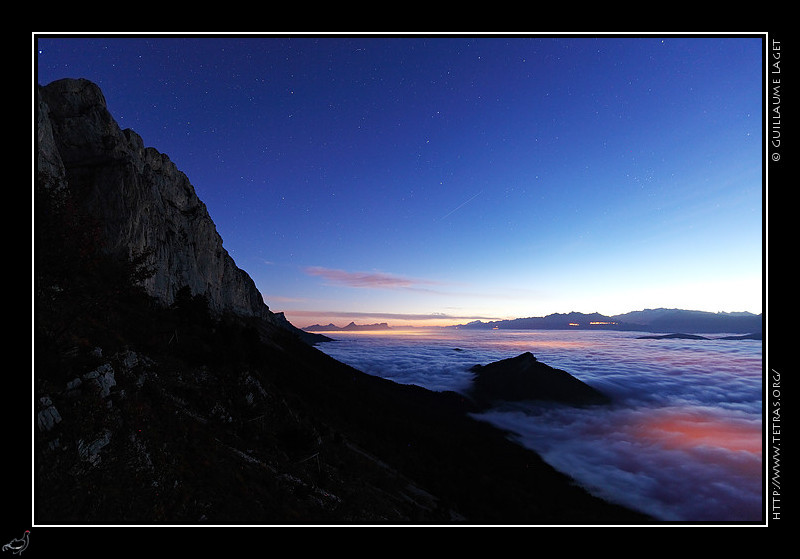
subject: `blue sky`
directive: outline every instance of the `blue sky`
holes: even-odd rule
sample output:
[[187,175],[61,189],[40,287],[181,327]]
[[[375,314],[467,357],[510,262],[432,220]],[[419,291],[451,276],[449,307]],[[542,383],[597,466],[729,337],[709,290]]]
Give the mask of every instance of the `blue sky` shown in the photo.
[[325,323],[431,324],[532,316],[573,311],[613,314],[659,306],[714,311],[762,311],[762,194],[763,46],[761,37],[541,36],[293,36],[168,36],[66,37],[37,39],[34,53],[36,81],[42,85],[63,77],[85,77],[101,86],[111,112],[122,128],[132,128],[151,146],[167,154],[188,177],[207,208],[236,264],[251,275],[272,310],[283,311],[296,326]]

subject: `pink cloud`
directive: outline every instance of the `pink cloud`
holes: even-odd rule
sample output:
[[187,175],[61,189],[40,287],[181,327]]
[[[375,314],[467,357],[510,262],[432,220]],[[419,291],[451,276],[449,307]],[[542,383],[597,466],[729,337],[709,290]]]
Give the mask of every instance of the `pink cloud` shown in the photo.
[[412,279],[379,272],[351,272],[342,270],[319,267],[308,267],[305,271],[310,275],[322,277],[334,283],[340,284],[352,287],[380,289],[410,289],[414,288],[420,284],[428,284],[435,283],[426,280]]

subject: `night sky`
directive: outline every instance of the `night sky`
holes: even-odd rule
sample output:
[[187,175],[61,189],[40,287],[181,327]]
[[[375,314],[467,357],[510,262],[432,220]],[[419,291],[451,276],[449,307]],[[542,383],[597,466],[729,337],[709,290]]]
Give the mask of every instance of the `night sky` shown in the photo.
[[148,145],[168,155],[194,186],[238,266],[250,274],[272,311],[283,311],[295,325],[388,322],[393,325],[460,323],[574,311],[613,314],[658,307],[762,313],[762,194],[763,46],[761,37],[525,36],[328,36],[172,36],[80,37],[34,38],[34,81],[43,85],[64,77],[84,77],[98,84],[119,127],[134,129]]

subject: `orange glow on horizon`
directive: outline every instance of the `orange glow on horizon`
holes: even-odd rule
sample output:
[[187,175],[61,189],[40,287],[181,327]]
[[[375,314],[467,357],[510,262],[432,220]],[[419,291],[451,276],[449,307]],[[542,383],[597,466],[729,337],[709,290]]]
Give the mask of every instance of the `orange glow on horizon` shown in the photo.
[[399,319],[395,317],[383,317],[376,314],[375,318],[353,319],[343,319],[339,317],[313,314],[303,311],[281,311],[291,323],[299,328],[305,328],[312,325],[325,325],[332,324],[337,327],[343,327],[354,321],[359,328],[366,325],[385,323],[392,329],[399,330],[408,330],[430,328],[438,328],[463,325],[474,320],[483,320],[484,322],[509,319],[504,317],[487,319],[464,318],[438,318],[434,317]]
[[388,336],[393,335],[429,335],[436,332],[435,327],[431,326],[426,327],[424,326],[391,326],[387,329],[371,329],[339,330],[313,330],[312,333],[331,335],[384,335]]

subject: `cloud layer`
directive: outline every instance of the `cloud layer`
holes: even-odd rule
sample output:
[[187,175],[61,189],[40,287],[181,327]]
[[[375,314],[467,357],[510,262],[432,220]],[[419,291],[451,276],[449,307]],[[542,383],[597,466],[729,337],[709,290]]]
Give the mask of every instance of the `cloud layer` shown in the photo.
[[636,340],[637,333],[532,331],[465,332],[443,331],[435,335],[344,336],[318,347],[332,356],[366,372],[402,383],[416,384],[435,390],[468,390],[472,380],[469,367],[532,351],[540,361],[565,370],[614,397],[615,406],[585,409],[560,406],[544,407],[527,404],[506,405],[475,417],[513,432],[518,441],[601,497],[647,512],[662,520],[709,521],[760,520],[763,511],[761,490],[762,456],[761,343],[748,341]]

